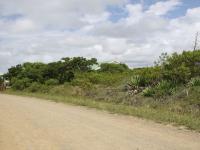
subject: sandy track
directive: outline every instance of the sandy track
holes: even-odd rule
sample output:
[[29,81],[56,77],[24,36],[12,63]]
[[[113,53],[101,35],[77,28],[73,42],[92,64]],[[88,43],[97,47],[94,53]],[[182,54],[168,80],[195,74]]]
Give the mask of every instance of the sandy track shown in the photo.
[[38,99],[15,96],[5,95],[0,94],[0,150],[200,150],[200,134],[191,131],[179,130],[177,128],[163,125],[144,120],[139,119],[132,117],[111,114],[83,107],[66,105]]

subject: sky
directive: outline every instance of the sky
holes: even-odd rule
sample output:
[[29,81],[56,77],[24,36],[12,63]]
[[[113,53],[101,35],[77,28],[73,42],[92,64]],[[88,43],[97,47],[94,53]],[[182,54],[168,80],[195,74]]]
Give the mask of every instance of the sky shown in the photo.
[[101,62],[118,61],[123,63],[127,63],[130,67],[136,67],[151,66],[162,52],[172,53],[175,52],[181,52],[184,50],[189,50],[193,49],[195,33],[200,31],[200,0],[50,0],[0,0],[0,73],[5,73],[7,69],[18,64],[26,62],[44,62],[46,63],[59,60],[60,58],[82,56],[88,58],[96,57]]

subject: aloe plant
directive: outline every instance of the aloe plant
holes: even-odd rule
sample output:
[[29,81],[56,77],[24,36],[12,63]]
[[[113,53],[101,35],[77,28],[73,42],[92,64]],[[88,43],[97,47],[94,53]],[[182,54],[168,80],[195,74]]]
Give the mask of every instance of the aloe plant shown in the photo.
[[141,77],[143,76],[135,75],[137,76],[133,76],[131,79],[131,80],[130,84],[137,87],[144,87],[146,83],[145,78]]
[[190,87],[195,86],[200,86],[200,77],[194,77],[196,78],[192,78],[188,84]]

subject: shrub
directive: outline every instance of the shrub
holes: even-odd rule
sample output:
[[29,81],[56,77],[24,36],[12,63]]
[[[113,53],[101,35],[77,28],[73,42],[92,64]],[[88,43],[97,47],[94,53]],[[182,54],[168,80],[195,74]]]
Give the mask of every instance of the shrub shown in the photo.
[[200,77],[194,77],[196,78],[192,78],[188,84],[190,85],[188,86],[192,86],[190,87],[195,86],[200,86]]
[[0,85],[4,82],[3,78],[4,77],[0,76]]
[[91,82],[87,79],[74,79],[76,80],[72,80],[71,85],[75,86],[79,86],[83,88],[87,88],[86,89],[91,87],[92,86]]
[[190,69],[188,66],[187,68],[185,64],[182,64],[176,67],[174,67],[170,65],[168,66],[166,65],[164,70],[163,71],[163,78],[167,80],[169,80],[175,83],[179,84],[183,83],[187,83],[190,78],[191,74]]
[[89,80],[88,81],[92,83],[93,84],[97,84],[101,83],[102,75],[97,73],[87,73],[86,75],[85,73],[85,78]]
[[73,72],[71,71],[66,71],[64,72],[59,75],[58,76],[59,83],[62,84],[66,82],[71,82],[74,78],[75,77]]
[[152,87],[148,87],[144,89],[142,93],[144,95],[142,96],[151,97],[155,94],[155,91]]
[[45,84],[45,85],[49,85],[47,86],[52,85],[58,85],[59,83],[60,82],[56,79],[50,79],[46,81]]
[[189,90],[189,95],[186,97],[184,97],[185,101],[186,101],[191,105],[196,105],[196,106],[199,110],[200,112],[200,86],[195,86],[197,87],[191,87]]
[[161,63],[162,73],[164,79],[174,81],[172,82],[184,84],[188,82],[192,77],[195,77],[200,75],[200,64],[199,66],[200,60],[200,50],[195,50],[197,51],[185,51],[182,53],[181,54],[175,53],[170,56],[165,57]]
[[28,92],[40,92],[45,93],[49,91],[49,87],[37,82],[33,82],[27,89]]
[[90,82],[93,84],[98,84],[110,86],[110,85],[114,86],[114,84],[116,84],[123,78],[123,74],[121,73],[112,73],[114,74],[109,73],[105,73],[101,72],[103,73],[88,73],[86,77],[89,81]]
[[136,86],[140,87],[141,86],[145,86],[146,85],[146,81],[144,77],[142,76],[137,75],[133,77],[132,76],[130,84]]
[[37,82],[33,82],[27,90],[30,92],[34,92],[41,91],[41,87],[42,85],[41,84]]
[[129,69],[127,65],[125,64],[119,63],[121,64],[111,63],[103,63],[99,66],[101,67],[100,70],[102,72],[109,72],[114,73],[119,72],[117,73],[127,71]]
[[75,79],[73,79],[77,81],[71,81],[74,83],[78,81],[76,80],[84,80],[84,82],[90,82],[92,84],[108,86],[113,86],[121,84],[127,76],[128,73],[127,72],[121,73],[117,73],[101,72],[93,72],[81,73],[79,72],[75,74]]
[[174,91],[175,87],[174,89],[174,84],[173,83],[169,81],[164,80],[160,82],[154,87],[155,92],[154,96],[157,97],[161,97],[169,95],[172,95]]
[[156,66],[157,67],[149,67],[145,68],[135,69],[135,74],[134,72],[135,76],[131,79],[132,84],[136,86],[143,86],[141,87],[149,86],[153,86],[157,84],[161,79],[161,71],[160,67]]
[[160,82],[155,86],[153,87],[148,87],[143,90],[143,96],[149,97],[153,97],[157,98],[162,97],[169,95],[172,95],[175,89],[174,84],[172,82],[164,80],[163,80]]
[[20,79],[14,78],[13,78],[11,82],[12,84],[12,88],[16,90],[23,90],[31,85],[31,80],[27,78]]

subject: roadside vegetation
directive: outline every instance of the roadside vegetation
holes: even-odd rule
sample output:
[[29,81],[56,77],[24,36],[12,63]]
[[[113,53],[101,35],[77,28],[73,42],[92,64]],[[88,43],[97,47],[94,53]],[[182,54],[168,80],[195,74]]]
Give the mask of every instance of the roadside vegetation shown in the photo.
[[153,67],[149,67],[130,69],[126,64],[116,63],[105,63],[99,64],[95,58],[89,59],[80,57],[68,58],[64,58],[57,62],[47,64],[41,63],[24,63],[10,68],[6,74],[4,74],[4,78],[11,81],[11,89],[5,92],[16,94],[26,95],[45,98],[60,102],[65,102],[79,105],[83,105],[122,114],[132,115],[166,123],[170,123],[178,125],[183,125],[191,129],[194,129],[200,132],[200,50],[196,50],[194,51],[185,51],[180,54],[176,53],[169,55],[165,53],[162,54]]

